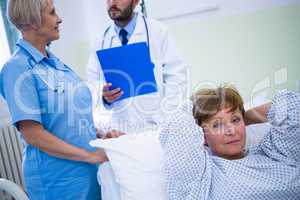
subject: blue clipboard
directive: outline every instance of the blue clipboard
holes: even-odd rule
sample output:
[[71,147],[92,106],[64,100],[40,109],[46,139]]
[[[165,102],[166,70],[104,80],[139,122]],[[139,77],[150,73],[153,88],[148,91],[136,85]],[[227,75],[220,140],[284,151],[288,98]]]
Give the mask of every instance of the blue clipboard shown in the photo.
[[149,49],[146,42],[130,44],[118,47],[96,51],[106,82],[112,83],[112,89],[120,87],[124,94],[117,100],[120,100],[141,95],[157,92],[157,86],[154,74],[154,65],[151,61]]

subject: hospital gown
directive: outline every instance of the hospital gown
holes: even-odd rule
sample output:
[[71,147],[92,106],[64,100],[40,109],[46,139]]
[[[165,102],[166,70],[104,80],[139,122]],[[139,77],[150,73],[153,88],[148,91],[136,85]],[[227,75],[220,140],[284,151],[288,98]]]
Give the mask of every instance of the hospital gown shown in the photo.
[[214,155],[203,145],[204,141],[203,133],[200,127],[196,125],[191,113],[191,106],[184,106],[179,113],[168,116],[160,137],[161,143],[164,149],[166,180],[166,188],[168,196],[170,200],[259,200],[300,200],[300,107],[300,94],[291,92],[284,90],[275,95],[270,109],[267,114],[268,119],[272,126],[270,130],[260,143],[248,149],[244,158],[237,160],[227,160]]

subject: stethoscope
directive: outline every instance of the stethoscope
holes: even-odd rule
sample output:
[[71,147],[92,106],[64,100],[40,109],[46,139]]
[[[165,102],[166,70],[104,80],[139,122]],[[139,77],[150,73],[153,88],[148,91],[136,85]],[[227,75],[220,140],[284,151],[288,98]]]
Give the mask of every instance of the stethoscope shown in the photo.
[[[63,93],[65,92],[65,88],[63,83],[62,82],[58,82],[57,84],[54,83],[50,84],[49,81],[49,75],[52,75],[52,80],[57,80],[58,78],[55,72],[50,68],[47,69],[47,73],[40,71],[36,70],[37,68],[37,66],[42,65],[38,63],[31,57],[29,57],[27,61],[30,66],[31,70],[33,70],[34,74],[39,76],[39,77],[47,86],[50,89],[56,93]],[[49,73],[51,74],[48,74]]]
[[[147,40],[147,44],[150,51],[150,43],[149,34],[148,27],[145,16],[143,15],[142,17],[146,31]],[[105,38],[107,34],[111,27],[110,25],[104,32],[102,41],[101,46],[101,50],[105,49],[104,48]],[[113,38],[114,40],[115,36],[112,36],[110,40],[110,43],[109,48],[113,47],[112,46]]]
[[52,91],[57,94],[62,94],[66,92],[66,89],[70,88],[67,84],[69,83],[75,86],[74,88],[78,90],[78,86],[83,86],[88,87],[84,85],[86,84],[81,85],[82,81],[71,68],[66,65],[62,63],[61,64],[65,66],[68,70],[67,71],[72,74],[73,74],[74,82],[66,81],[65,82],[65,78],[59,76],[58,72],[55,71],[58,71],[49,66],[45,68],[45,65],[50,65],[47,63],[45,64],[37,63],[32,56],[28,55],[30,56],[27,60],[28,65],[29,64],[30,68],[32,71],[33,75],[38,76],[41,81]]

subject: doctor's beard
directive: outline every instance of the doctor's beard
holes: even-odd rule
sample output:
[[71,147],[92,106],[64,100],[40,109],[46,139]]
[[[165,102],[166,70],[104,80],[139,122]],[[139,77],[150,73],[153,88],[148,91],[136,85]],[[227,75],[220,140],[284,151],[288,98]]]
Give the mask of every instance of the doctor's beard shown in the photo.
[[[133,0],[129,6],[122,10],[115,6],[110,7],[108,10],[108,14],[112,20],[117,21],[130,21],[132,17],[135,6],[134,8],[134,4]],[[115,15],[113,15],[114,10],[115,11],[118,11],[119,13]]]

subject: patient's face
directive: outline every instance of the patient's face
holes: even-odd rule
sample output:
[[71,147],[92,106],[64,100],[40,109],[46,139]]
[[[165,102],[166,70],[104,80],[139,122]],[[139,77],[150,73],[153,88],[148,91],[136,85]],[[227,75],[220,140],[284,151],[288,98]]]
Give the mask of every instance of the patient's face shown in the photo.
[[218,112],[201,125],[204,131],[205,135],[205,142],[215,154],[221,157],[228,159],[238,159],[243,157],[243,152],[245,144],[245,132],[246,132],[244,120],[242,114],[239,110],[233,111],[229,108],[224,108]]

